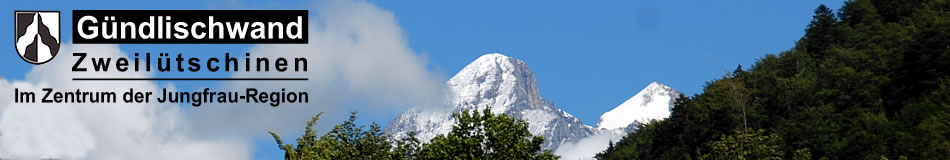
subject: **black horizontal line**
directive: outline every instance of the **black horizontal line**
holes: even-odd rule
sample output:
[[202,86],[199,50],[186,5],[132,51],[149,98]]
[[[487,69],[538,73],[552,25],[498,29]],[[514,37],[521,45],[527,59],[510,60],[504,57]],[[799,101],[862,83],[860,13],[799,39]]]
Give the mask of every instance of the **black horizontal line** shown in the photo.
[[72,81],[305,81],[309,80],[309,78],[73,78]]

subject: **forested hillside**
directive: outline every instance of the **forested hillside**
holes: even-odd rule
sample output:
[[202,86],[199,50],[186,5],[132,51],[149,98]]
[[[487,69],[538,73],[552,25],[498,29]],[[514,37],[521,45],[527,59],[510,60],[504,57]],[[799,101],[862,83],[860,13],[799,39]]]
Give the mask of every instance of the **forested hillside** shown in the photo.
[[781,53],[765,55],[749,68],[738,67],[734,72],[707,83],[703,93],[678,99],[670,118],[640,126],[640,130],[630,134],[595,157],[601,159],[857,159],[950,159],[950,50],[950,0],[908,0],[902,1],[856,0],[847,2],[840,10],[834,11],[824,6],[818,6],[804,36],[790,49]]

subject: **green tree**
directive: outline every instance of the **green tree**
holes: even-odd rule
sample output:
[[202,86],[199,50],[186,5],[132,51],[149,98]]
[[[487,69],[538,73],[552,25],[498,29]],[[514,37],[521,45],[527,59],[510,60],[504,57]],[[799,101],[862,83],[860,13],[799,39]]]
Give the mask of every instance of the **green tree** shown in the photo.
[[418,155],[419,159],[557,159],[558,157],[552,154],[550,150],[542,150],[543,137],[537,136],[533,136],[528,130],[528,123],[507,116],[503,114],[496,115],[491,112],[490,108],[486,108],[483,112],[473,111],[465,111],[453,113],[456,122],[451,131],[446,135],[440,135],[436,137],[429,143],[424,145]]
[[799,149],[794,151],[792,160],[811,160],[812,156],[810,149],[806,148],[802,148],[804,149]]
[[831,9],[822,4],[817,8],[815,10],[815,14],[811,22],[806,29],[806,34],[802,41],[805,43],[805,51],[813,55],[813,57],[820,58],[824,57],[826,50],[836,43],[836,39],[839,35],[835,28],[837,21],[836,17]]
[[281,138],[276,132],[270,131],[269,134],[271,134],[275,140],[279,148],[285,152],[284,158],[290,160],[315,159],[329,159],[326,155],[322,154],[324,149],[320,143],[322,143],[317,137],[317,131],[312,128],[319,119],[323,112],[321,112],[316,115],[309,121],[307,121],[304,134],[301,137],[297,138],[297,145],[295,146],[291,144],[284,144]]
[[355,123],[357,112],[351,112],[349,119],[340,124],[336,125],[332,130],[319,138],[316,130],[312,128],[320,118],[321,112],[308,121],[303,135],[297,139],[297,145],[285,144],[276,132],[269,132],[274,138],[281,150],[285,151],[285,159],[292,160],[334,159],[404,159],[393,156],[392,142],[388,138],[382,131],[381,127],[374,122],[367,131],[362,129],[366,126],[357,126]]
[[709,153],[703,155],[703,159],[725,160],[740,159],[760,159],[764,160],[769,159],[782,159],[785,153],[778,149],[782,140],[775,134],[764,135],[764,130],[743,129],[745,130],[736,130],[735,134],[727,136],[722,136],[720,140],[711,142],[708,146],[713,150]]
[[393,151],[392,159],[407,159],[405,160],[413,159],[417,159],[417,154],[421,148],[421,144],[418,138],[415,135],[417,134],[414,132],[407,133],[409,134],[396,142],[396,146]]
[[552,154],[550,150],[542,150],[541,145],[544,139],[539,136],[533,136],[528,130],[527,122],[517,120],[502,114],[498,115],[492,114],[488,108],[482,113],[477,111],[456,113],[452,114],[457,120],[451,133],[444,135],[439,135],[428,144],[423,144],[415,137],[415,133],[411,133],[398,140],[391,140],[376,123],[372,123],[366,131],[364,126],[359,126],[355,123],[356,117],[356,112],[352,112],[349,119],[337,125],[330,131],[318,138],[318,133],[313,128],[322,113],[318,114],[308,121],[303,135],[297,138],[297,145],[285,144],[278,134],[274,132],[269,132],[277,143],[279,148],[285,152],[285,159],[292,160],[339,159],[557,159],[558,157]]

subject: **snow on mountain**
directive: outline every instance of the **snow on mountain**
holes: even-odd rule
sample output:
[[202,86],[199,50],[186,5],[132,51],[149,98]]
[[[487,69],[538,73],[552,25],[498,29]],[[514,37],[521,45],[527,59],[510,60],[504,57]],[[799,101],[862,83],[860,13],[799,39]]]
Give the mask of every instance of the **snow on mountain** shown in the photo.
[[533,73],[523,61],[496,53],[481,56],[473,62],[468,65],[446,83],[451,91],[450,108],[445,109],[419,108],[413,108],[398,117],[387,126],[387,132],[393,134],[397,139],[411,132],[416,132],[419,139],[425,142],[440,134],[444,134],[450,131],[454,121],[451,117],[452,111],[471,110],[481,110],[487,107],[491,107],[492,112],[506,114],[512,117],[521,119],[529,123],[529,131],[533,134],[545,137],[544,148],[555,149],[562,143],[567,142],[592,135],[596,131],[591,127],[584,124],[578,119],[559,109],[552,103],[543,99],[539,93],[537,83]]
[[634,96],[630,98],[618,106],[602,115],[597,125],[597,129],[603,129],[610,130],[627,128],[638,123],[647,123],[652,120],[658,120],[666,118],[670,116],[671,111],[675,99],[680,93],[665,85],[655,82],[653,82]]
[[597,129],[594,135],[566,143],[562,144],[553,152],[565,159],[592,159],[595,154],[607,148],[610,142],[617,142],[628,133],[636,130],[639,123],[648,123],[652,120],[659,120],[669,117],[675,99],[680,93],[665,85],[653,82],[632,97],[610,111],[603,114],[597,125]]
[[[494,53],[481,56],[465,67],[446,83],[450,92],[448,107],[414,107],[396,118],[386,127],[386,131],[399,140],[411,132],[416,132],[416,137],[426,143],[437,135],[449,133],[455,120],[451,117],[452,112],[467,110],[482,110],[486,107],[491,107],[492,112],[505,114],[528,122],[530,133],[545,137],[544,148],[554,150],[563,145],[567,145],[567,150],[557,150],[564,154],[575,154],[589,149],[591,153],[576,154],[581,157],[588,157],[604,148],[608,141],[617,139],[634,130],[637,123],[645,123],[651,120],[669,117],[673,101],[679,93],[667,86],[654,82],[626,101],[612,110],[603,114],[597,128],[585,124],[579,119],[559,109],[551,102],[543,99],[540,95],[534,74],[523,61],[500,54]],[[586,143],[598,145],[592,148]]]

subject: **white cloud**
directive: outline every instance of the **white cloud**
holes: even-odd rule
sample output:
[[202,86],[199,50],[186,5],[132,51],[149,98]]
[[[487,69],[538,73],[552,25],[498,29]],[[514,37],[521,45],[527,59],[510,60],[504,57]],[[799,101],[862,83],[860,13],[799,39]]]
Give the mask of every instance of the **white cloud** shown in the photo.
[[615,143],[621,139],[624,133],[615,133],[611,131],[606,131],[599,134],[594,135],[578,140],[574,142],[567,143],[560,145],[556,151],[554,151],[554,154],[561,156],[561,159],[569,160],[586,159],[592,159],[598,153],[606,149],[611,141]]
[[309,93],[309,104],[282,104],[278,107],[271,107],[265,104],[209,105],[196,108],[194,116],[200,128],[211,134],[219,132],[236,133],[240,136],[267,136],[266,131],[275,130],[282,134],[298,134],[307,120],[318,112],[326,112],[316,126],[323,131],[345,118],[354,106],[360,113],[361,119],[375,115],[390,115],[403,112],[411,105],[435,106],[433,104],[440,104],[443,97],[444,77],[433,73],[427,69],[426,59],[409,48],[406,38],[393,13],[366,1],[320,1],[312,4],[308,44],[286,45],[257,45],[249,50],[252,57],[285,58],[305,57],[308,62],[307,72],[237,72],[232,77],[307,77],[310,81],[254,82],[243,81],[223,84],[221,88],[231,88],[241,90],[248,87],[276,91],[286,87],[288,91],[305,91]]
[[[156,91],[157,85],[152,82],[142,81],[126,81],[71,81],[72,77],[146,77],[151,76],[140,72],[72,72],[71,68],[76,59],[70,53],[77,52],[85,52],[98,57],[126,57],[119,50],[118,45],[64,45],[58,56],[47,64],[36,66],[29,72],[24,81],[13,81],[0,80],[0,123],[0,158],[27,159],[52,158],[59,159],[248,159],[248,145],[243,142],[226,139],[197,139],[189,133],[188,123],[183,123],[183,118],[178,106],[157,103],[129,104],[124,103],[106,104],[83,103],[43,104],[14,103],[13,96],[14,89],[37,92],[38,100],[43,94],[42,88],[52,88],[56,91],[75,91],[79,89],[86,91],[112,91],[120,94],[131,89]],[[83,65],[89,67],[89,62]]]

